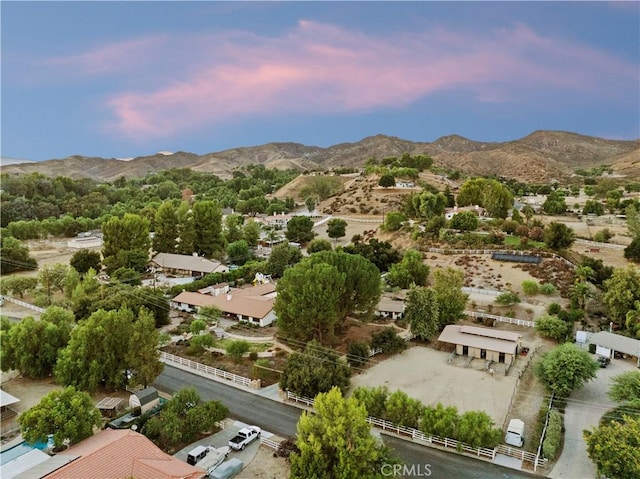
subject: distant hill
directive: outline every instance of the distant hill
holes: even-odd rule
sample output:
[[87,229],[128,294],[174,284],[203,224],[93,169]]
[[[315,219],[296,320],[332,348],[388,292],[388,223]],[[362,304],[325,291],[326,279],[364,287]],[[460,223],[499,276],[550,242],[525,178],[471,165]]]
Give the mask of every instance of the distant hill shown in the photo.
[[433,142],[414,142],[384,135],[371,136],[355,143],[343,143],[324,148],[293,143],[271,143],[259,146],[235,148],[219,152],[200,155],[184,152],[161,152],[153,155],[124,160],[77,156],[34,163],[3,164],[1,172],[15,174],[37,172],[52,176],[88,177],[101,181],[113,181],[120,177],[140,177],[150,172],[171,168],[190,168],[196,171],[209,172],[225,178],[236,168],[250,164],[262,164],[270,168],[309,170],[323,170],[341,166],[360,167],[370,158],[381,158],[401,155],[405,153],[430,155],[437,165],[472,175],[497,175],[529,182],[543,182],[566,179],[577,168],[587,168],[605,164],[611,166],[615,174],[635,179],[640,178],[640,140],[611,140],[558,131],[537,131],[521,139],[505,142],[478,142],[455,135],[442,137]]

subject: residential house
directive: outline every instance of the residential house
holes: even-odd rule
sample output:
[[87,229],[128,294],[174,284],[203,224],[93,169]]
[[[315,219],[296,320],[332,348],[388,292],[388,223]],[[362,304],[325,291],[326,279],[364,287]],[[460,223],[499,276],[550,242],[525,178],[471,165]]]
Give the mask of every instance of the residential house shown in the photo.
[[210,260],[196,255],[184,255],[169,253],[157,253],[151,260],[153,265],[166,273],[193,277],[218,272],[227,272],[228,268],[217,261]]
[[468,211],[474,212],[477,216],[481,217],[486,216],[486,210],[478,205],[474,205],[470,206],[461,207],[455,206],[451,208],[445,208],[445,217],[447,220],[451,220],[455,214],[463,212]]
[[514,361],[517,356],[522,337],[519,333],[466,325],[447,325],[439,336],[438,341],[455,345],[456,354],[460,355],[489,360],[499,363],[503,363],[509,365]]
[[595,332],[590,338],[589,342],[596,345],[596,354],[611,358],[615,357],[615,353],[618,353],[637,358],[636,359],[637,366],[640,367],[640,340],[628,337],[605,331]]
[[208,294],[189,292],[183,292],[172,299],[171,306],[176,309],[189,312],[196,312],[198,307],[214,307],[220,310],[223,314],[235,317],[240,321],[258,325],[262,327],[272,324],[276,318],[273,309],[276,295],[274,283],[258,284],[244,288],[233,288],[223,295],[212,296]]
[[55,459],[61,456],[72,458],[71,462],[44,476],[37,476],[49,479],[85,479],[89,478],[112,479],[201,479],[206,477],[206,472],[202,469],[189,464],[165,453],[143,435],[130,429],[106,429],[56,455]]

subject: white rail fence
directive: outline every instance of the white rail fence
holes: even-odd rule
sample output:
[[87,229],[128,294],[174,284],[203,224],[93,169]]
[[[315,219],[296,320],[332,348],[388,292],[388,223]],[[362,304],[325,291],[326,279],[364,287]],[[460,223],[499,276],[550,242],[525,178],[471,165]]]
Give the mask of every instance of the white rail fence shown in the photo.
[[161,351],[160,360],[165,363],[178,364],[202,375],[206,375],[227,380],[246,387],[252,387],[253,381],[249,378],[238,375],[216,368],[205,365],[185,358]]
[[261,436],[260,441],[261,445],[264,445],[278,452],[281,446],[281,443]]
[[14,298],[10,296],[4,296],[4,300],[20,306],[25,308],[30,309],[39,313],[43,313],[45,309],[34,305]]
[[531,327],[535,327],[535,321],[524,320],[515,318],[500,316],[481,312],[465,310],[464,313],[465,315],[476,318],[488,318],[493,319],[497,321],[522,326]]
[[[453,449],[462,453],[491,460],[495,459],[496,454],[501,454],[517,458],[532,464],[535,472],[538,467],[546,465],[547,460],[533,453],[504,445],[499,445],[492,449],[486,448],[473,447],[462,442],[449,438],[427,435],[417,429],[400,425],[381,419],[373,417],[367,417],[367,422],[372,425],[382,430],[395,432],[396,434],[410,437],[415,440],[431,445],[435,445]],[[313,407],[314,399],[299,396],[287,390],[287,400],[292,400],[296,402],[304,404],[309,407]]]
[[494,296],[498,296],[503,293],[500,292],[500,291],[481,288],[469,287],[462,287],[461,290],[466,293],[474,293]]

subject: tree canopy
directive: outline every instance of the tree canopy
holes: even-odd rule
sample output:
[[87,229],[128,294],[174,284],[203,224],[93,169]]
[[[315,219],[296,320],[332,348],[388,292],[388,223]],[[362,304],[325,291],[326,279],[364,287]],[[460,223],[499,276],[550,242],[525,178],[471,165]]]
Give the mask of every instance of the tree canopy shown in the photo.
[[280,384],[281,389],[290,391],[298,395],[311,398],[315,397],[319,393],[328,391],[335,386],[345,392],[350,384],[351,371],[347,363],[332,350],[324,347],[318,342],[314,340],[307,344],[303,353],[294,352],[289,355]]
[[619,479],[634,479],[640,477],[640,461],[637,454],[640,449],[640,418],[631,416],[623,416],[623,422],[613,421],[590,430],[585,430],[583,434],[587,445],[587,453],[596,466],[599,474],[607,477]]
[[386,279],[389,285],[393,287],[398,287],[403,289],[407,289],[412,286],[422,286],[426,285],[429,272],[429,267],[424,263],[422,253],[413,249],[409,249],[404,254],[402,260],[398,263],[391,265]]
[[599,369],[598,363],[592,359],[588,352],[580,349],[571,343],[565,343],[551,350],[543,355],[541,360],[535,366],[535,373],[549,391],[556,393],[557,397],[562,398],[568,397],[575,389],[579,388],[586,382],[596,377],[596,373]]
[[74,387],[70,386],[62,390],[55,390],[43,397],[39,403],[18,416],[22,437],[31,444],[40,441],[46,442],[49,434],[53,434],[54,447],[60,448],[67,439],[72,443],[76,443],[92,435],[94,428],[101,426],[101,416],[99,411],[94,405],[91,397],[87,392],[77,391]]
[[367,414],[365,407],[354,398],[344,398],[338,387],[317,396],[314,404],[315,414],[303,412],[297,427],[297,445],[300,452],[293,452],[291,458],[291,479],[371,479],[384,477],[382,466],[391,462],[386,449],[370,432],[371,426],[366,422]]

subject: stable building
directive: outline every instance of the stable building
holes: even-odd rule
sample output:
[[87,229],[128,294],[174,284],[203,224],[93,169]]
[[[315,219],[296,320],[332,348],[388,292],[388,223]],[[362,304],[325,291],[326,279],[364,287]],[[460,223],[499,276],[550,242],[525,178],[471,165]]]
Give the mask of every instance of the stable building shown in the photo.
[[487,328],[464,325],[447,325],[439,336],[438,341],[455,345],[455,350],[457,355],[468,356],[475,358],[490,360],[499,363],[510,365],[514,362],[521,344],[522,335],[515,332],[504,331]]

